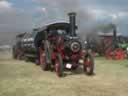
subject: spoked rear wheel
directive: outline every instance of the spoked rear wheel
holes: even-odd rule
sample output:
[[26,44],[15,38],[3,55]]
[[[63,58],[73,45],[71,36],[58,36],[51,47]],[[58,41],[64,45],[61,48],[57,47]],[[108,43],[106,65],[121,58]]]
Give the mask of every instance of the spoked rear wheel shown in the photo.
[[40,48],[40,65],[43,71],[44,69],[44,71],[48,70],[48,65],[46,61],[46,53],[44,49],[42,48]]
[[58,52],[57,57],[55,61],[55,70],[58,77],[62,77],[63,75],[63,63],[61,55],[60,55]]
[[84,72],[88,75],[93,75],[94,73],[94,61],[93,56],[89,53],[85,56],[84,60],[83,69],[84,67]]

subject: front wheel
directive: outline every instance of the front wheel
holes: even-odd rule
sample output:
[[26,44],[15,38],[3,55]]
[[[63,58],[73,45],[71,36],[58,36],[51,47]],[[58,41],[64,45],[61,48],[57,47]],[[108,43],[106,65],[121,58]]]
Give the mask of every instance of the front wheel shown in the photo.
[[58,77],[62,77],[63,75],[63,63],[61,55],[58,53],[55,61],[55,70]]
[[94,58],[93,57],[89,52],[86,56],[85,54],[83,66],[84,70],[84,72],[88,75],[93,75],[94,73]]

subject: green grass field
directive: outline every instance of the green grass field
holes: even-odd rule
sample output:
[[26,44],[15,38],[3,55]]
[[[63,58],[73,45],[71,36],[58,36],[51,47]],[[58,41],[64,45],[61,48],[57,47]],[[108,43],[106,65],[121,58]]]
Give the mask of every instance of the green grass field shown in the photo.
[[9,57],[9,56],[2,53],[0,55],[0,96],[128,96],[128,60],[120,61],[105,60],[105,58],[96,58],[95,61],[96,65],[95,66],[95,70],[96,74],[93,76],[86,76],[80,68],[76,71],[74,73],[70,72],[66,72],[68,75],[62,78],[58,78],[54,72],[43,72],[39,66],[37,66],[30,62],[20,61],[14,60],[10,58]]

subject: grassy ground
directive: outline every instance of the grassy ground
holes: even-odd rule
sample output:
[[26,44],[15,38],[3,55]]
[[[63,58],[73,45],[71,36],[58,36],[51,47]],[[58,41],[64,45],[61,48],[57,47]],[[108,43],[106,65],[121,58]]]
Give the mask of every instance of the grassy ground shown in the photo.
[[76,71],[76,75],[70,72],[65,72],[68,74],[67,76],[62,78],[58,78],[55,73],[51,72],[43,72],[40,67],[33,64],[33,63],[21,61],[12,60],[11,58],[7,58],[7,55],[6,55],[2,53],[0,56],[0,96],[128,96],[128,62],[127,60],[121,61],[114,61],[110,60],[108,61],[103,58],[96,58],[95,62],[96,64],[96,71],[95,69],[96,74],[93,76],[89,77],[84,74],[83,73],[80,68]]

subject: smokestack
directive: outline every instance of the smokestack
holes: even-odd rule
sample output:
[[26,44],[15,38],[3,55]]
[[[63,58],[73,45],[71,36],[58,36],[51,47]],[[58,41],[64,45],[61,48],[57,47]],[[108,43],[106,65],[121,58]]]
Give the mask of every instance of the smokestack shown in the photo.
[[116,25],[113,25],[113,38],[114,48],[118,47],[117,46],[117,36]]
[[68,13],[69,17],[70,29],[71,36],[76,36],[76,31],[75,33],[76,25],[76,13],[74,12],[70,12],[72,13]]

